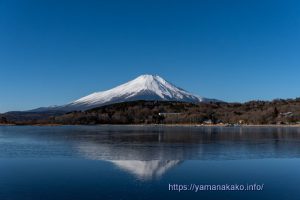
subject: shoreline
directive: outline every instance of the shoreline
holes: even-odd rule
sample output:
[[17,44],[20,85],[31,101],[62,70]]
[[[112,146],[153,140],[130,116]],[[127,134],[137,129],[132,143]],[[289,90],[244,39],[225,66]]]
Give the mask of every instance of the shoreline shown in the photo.
[[293,124],[289,125],[281,124],[283,125],[269,124],[260,124],[262,125],[256,124],[252,124],[242,125],[244,124],[239,125],[221,124],[215,124],[211,125],[203,124],[95,124],[91,125],[81,124],[0,124],[0,128],[2,126],[40,126],[38,127],[45,126],[50,126],[48,127],[55,126],[127,126],[146,127],[194,127],[215,127],[234,128],[253,127],[276,127],[280,128],[280,127],[284,128],[291,127],[296,127],[300,128],[300,124]]

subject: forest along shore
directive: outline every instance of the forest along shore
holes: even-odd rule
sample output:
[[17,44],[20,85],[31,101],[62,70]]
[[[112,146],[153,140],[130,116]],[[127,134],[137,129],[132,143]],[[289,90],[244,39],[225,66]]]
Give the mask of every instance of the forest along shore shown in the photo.
[[175,102],[167,101],[136,101],[113,104],[100,107],[84,111],[80,111],[66,112],[62,111],[40,112],[11,112],[0,114],[0,125],[83,125],[106,124],[138,124],[142,125],[146,124],[185,125],[194,125],[211,126],[215,125],[222,126],[273,125],[277,125],[300,126],[300,98],[295,99],[289,99],[285,100],[281,99],[270,101],[252,101],[244,103],[228,103],[220,102],[198,103]]

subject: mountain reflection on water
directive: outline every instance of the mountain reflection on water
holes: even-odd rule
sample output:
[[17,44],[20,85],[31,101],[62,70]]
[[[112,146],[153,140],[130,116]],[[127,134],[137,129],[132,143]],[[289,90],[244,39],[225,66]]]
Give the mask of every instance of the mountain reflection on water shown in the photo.
[[282,158],[300,158],[300,129],[295,127],[185,127],[140,126],[72,126],[50,127],[29,127],[0,127],[0,158],[11,158],[16,157],[20,158],[33,157],[43,158],[56,157],[84,158],[84,159],[108,161],[117,167],[131,174],[140,179],[150,179],[160,177],[169,170],[178,165],[186,160],[224,160],[247,159]]
[[145,180],[156,178],[160,177],[170,169],[178,165],[182,161],[176,160],[153,160],[149,161],[129,160],[111,160],[110,162],[122,169],[136,176],[137,178]]

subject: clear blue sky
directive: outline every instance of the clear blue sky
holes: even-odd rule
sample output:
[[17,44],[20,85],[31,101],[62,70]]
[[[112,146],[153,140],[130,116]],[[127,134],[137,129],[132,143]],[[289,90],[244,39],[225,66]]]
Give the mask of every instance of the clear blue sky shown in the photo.
[[15,110],[24,110],[43,106],[64,104],[95,91],[105,90],[132,79],[141,74],[158,74],[178,86],[202,96],[230,101],[246,101],[256,99],[268,100],[276,98],[294,98],[300,96],[300,1],[252,0],[203,0],[191,1],[187,0],[177,1],[150,0],[126,1],[103,1],[23,0],[0,0],[0,112]]

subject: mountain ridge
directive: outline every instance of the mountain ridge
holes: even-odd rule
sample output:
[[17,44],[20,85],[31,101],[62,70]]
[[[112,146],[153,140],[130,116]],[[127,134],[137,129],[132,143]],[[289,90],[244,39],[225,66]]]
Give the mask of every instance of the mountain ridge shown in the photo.
[[41,111],[56,110],[70,111],[81,110],[86,110],[102,106],[111,104],[131,101],[144,100],[171,101],[176,101],[193,103],[206,102],[222,102],[219,100],[206,98],[195,95],[181,88],[176,86],[157,75],[144,74],[137,77],[137,78],[108,90],[93,93],[89,95],[83,97],[65,105],[60,106],[44,107],[31,110],[37,112]]

